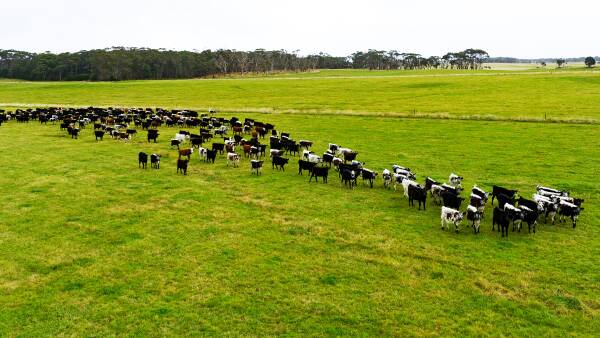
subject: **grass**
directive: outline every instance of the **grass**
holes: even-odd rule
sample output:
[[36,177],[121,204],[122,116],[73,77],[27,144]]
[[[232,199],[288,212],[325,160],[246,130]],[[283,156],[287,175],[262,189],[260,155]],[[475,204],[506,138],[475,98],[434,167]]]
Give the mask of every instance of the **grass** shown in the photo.
[[[296,175],[294,160],[284,173],[266,167],[261,177],[252,176],[245,160],[240,168],[228,168],[221,156],[213,166],[193,158],[188,176],[175,175],[176,156],[167,141],[178,129],[162,128],[158,144],[145,143],[143,133],[129,144],[109,139],[97,143],[87,128],[79,140],[72,140],[50,125],[6,123],[0,126],[0,160],[2,164],[0,210],[0,336],[115,335],[150,336],[200,335],[397,336],[595,336],[600,330],[600,275],[596,264],[600,252],[597,172],[600,153],[597,143],[600,126],[588,125],[385,118],[381,117],[235,113],[274,123],[279,130],[291,132],[293,138],[313,140],[319,152],[331,141],[356,149],[368,168],[380,170],[395,163],[411,167],[422,178],[427,175],[443,180],[453,170],[465,177],[465,186],[476,184],[488,190],[493,183],[517,188],[527,196],[538,183],[562,188],[586,199],[585,209],[575,230],[567,224],[540,225],[537,234],[511,233],[504,239],[490,229],[490,206],[480,234],[474,235],[467,226],[458,234],[439,229],[439,207],[429,204],[426,212],[410,208],[400,193],[383,190],[379,181],[373,190],[361,185],[352,191],[342,188],[334,174],[328,184],[307,182],[308,177]],[[158,95],[158,83],[80,84],[27,84],[23,98],[62,93],[57,99],[84,104],[95,91],[97,103],[127,97],[126,103],[166,104],[174,87],[181,90],[179,97],[200,101],[200,96],[181,94],[211,81],[165,81],[165,93]],[[160,170],[138,170],[136,157],[139,150],[164,154]],[[214,82],[212,97],[238,100],[229,94],[227,82]],[[556,86],[566,79],[556,77]]]
[[600,103],[600,76],[593,70],[477,71],[459,71],[453,70],[372,72],[361,70],[342,70],[296,75],[292,77],[161,81],[135,81],[112,83],[68,82],[0,82],[0,106],[15,107],[54,105],[135,106],[178,107],[205,110],[211,107],[224,111],[277,112],[304,114],[320,114],[452,118],[462,119],[563,121],[597,123],[599,119],[598,107]]

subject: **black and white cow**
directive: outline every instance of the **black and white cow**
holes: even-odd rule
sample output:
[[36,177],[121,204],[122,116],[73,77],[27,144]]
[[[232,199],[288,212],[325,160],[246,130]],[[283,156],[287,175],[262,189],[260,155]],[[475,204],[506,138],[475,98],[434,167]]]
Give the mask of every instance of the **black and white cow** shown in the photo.
[[227,155],[227,166],[229,166],[231,164],[234,168],[239,166],[240,160],[240,155],[236,153],[232,152],[228,152]]
[[474,232],[475,233],[479,233],[480,229],[480,223],[482,218],[482,214],[478,209],[478,208],[472,205],[467,206],[466,215],[467,220],[471,221]]
[[540,186],[536,186],[537,194],[544,196],[550,197],[555,196],[560,196],[567,197],[569,196],[568,192],[548,187]]
[[384,169],[382,173],[382,176],[384,188],[389,189],[391,189],[390,188],[392,181],[392,177],[391,173],[388,169]]
[[515,231],[515,228],[520,232],[522,224],[523,218],[523,213],[521,209],[514,206],[510,204],[506,203],[504,206],[504,210],[506,214],[509,219],[513,224],[512,231]]
[[356,180],[357,176],[355,171],[350,169],[341,169],[340,172],[341,180],[341,184],[343,184],[351,189],[355,187],[357,183]]
[[459,232],[459,225],[462,221],[465,215],[458,210],[451,208],[446,207],[442,207],[441,212],[441,226],[442,230],[449,229],[448,224],[454,224],[455,228],[455,232]]
[[263,165],[263,161],[256,160],[252,160],[250,161],[251,165],[251,174],[256,173],[257,176],[261,174]]
[[424,186],[416,185],[409,185],[408,188],[408,196],[409,206],[414,206],[414,200],[418,201],[418,210],[422,209],[421,208],[421,204],[423,204],[423,209],[425,212],[426,208],[427,191]]
[[539,203],[543,205],[544,209],[543,214],[544,212],[544,223],[548,223],[547,222],[549,216],[551,220],[553,225],[555,224],[555,220],[556,214],[558,211],[558,202],[556,202],[549,198],[541,195],[535,194],[533,196],[534,201]]
[[576,205],[565,201],[560,200],[559,202],[558,209],[559,220],[563,221],[564,223],[564,217],[569,217],[572,221],[572,227],[575,228],[580,212],[583,209]]
[[441,183],[428,176],[425,180],[425,189],[431,193],[432,186],[435,185],[441,186]]
[[480,188],[476,185],[474,185],[471,192],[474,194],[478,195],[481,198],[484,205],[488,203],[487,202],[489,197],[489,193],[485,192],[484,190]]
[[527,223],[528,225],[528,229],[529,233],[531,233],[532,228],[534,233],[536,232],[536,228],[537,222],[539,215],[537,208],[530,208],[525,205],[523,205],[519,204],[519,208],[522,212],[523,216],[523,221]]
[[151,154],[150,159],[151,164],[151,168],[159,169],[160,163],[160,155],[156,154]]
[[373,183],[376,178],[377,174],[377,173],[371,170],[364,168],[361,170],[361,174],[363,182],[368,181],[369,183],[370,188],[373,188]]
[[448,179],[449,184],[455,187],[461,187],[462,185],[462,181],[464,178],[454,173],[451,173],[449,176],[449,181]]

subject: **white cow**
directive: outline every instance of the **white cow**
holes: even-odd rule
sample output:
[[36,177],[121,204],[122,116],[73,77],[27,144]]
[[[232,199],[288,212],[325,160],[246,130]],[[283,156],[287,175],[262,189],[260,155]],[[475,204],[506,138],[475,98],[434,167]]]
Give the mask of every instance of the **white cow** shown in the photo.
[[462,221],[464,217],[464,213],[462,213],[458,210],[446,207],[443,206],[441,210],[441,226],[442,230],[449,229],[448,224],[454,224],[456,233],[459,231],[459,225]]

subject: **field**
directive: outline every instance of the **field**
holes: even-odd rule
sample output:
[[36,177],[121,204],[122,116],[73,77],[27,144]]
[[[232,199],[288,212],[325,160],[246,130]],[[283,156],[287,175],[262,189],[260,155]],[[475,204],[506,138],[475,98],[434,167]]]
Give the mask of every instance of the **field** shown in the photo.
[[[559,187],[585,199],[585,208],[575,230],[568,223],[540,224],[536,234],[510,232],[507,239],[491,231],[491,206],[478,236],[464,223],[460,233],[440,230],[438,207],[428,201],[426,212],[410,207],[401,193],[383,189],[379,180],[373,190],[361,184],[353,191],[343,188],[334,174],[327,185],[298,175],[294,157],[284,173],[266,167],[261,177],[252,176],[246,159],[240,168],[229,168],[221,156],[213,166],[193,157],[188,176],[175,175],[176,153],[167,142],[179,129],[162,127],[158,144],[147,143],[143,132],[129,143],[113,140],[95,141],[89,127],[78,140],[71,140],[55,125],[5,123],[0,126],[0,204],[0,336],[224,335],[375,336],[593,336],[600,332],[600,272],[597,266],[600,253],[597,173],[600,169],[599,124],[458,120],[451,117],[485,114],[503,118],[533,118],[544,112],[565,119],[598,119],[596,89],[600,79],[594,72],[545,73],[537,75],[518,73],[502,75],[379,76],[366,78],[251,79],[110,83],[32,83],[0,82],[0,102],[23,105],[38,104],[192,107],[218,107],[234,110],[220,116],[250,117],[272,123],[295,138],[313,140],[319,153],[332,141],[357,150],[366,167],[379,171],[396,163],[412,167],[421,182],[426,175],[443,180],[452,170],[464,176],[467,188],[476,184],[487,190],[494,184],[518,188],[527,197],[540,184]],[[161,170],[137,169],[138,151],[163,153]],[[449,119],[396,118],[413,104],[419,112],[448,113]]]
[[288,75],[284,74],[269,78],[181,80],[177,81],[134,81],[114,83],[101,83],[79,82],[40,83],[5,81],[0,83],[0,106],[47,105],[85,105],[178,107],[205,110],[211,107],[224,111],[307,113],[316,114],[338,114],[482,119],[495,120],[570,120],[574,122],[598,122],[600,101],[600,77],[596,71],[576,68],[562,70],[498,71],[494,70],[461,72],[454,70],[420,71],[411,72],[350,70]]

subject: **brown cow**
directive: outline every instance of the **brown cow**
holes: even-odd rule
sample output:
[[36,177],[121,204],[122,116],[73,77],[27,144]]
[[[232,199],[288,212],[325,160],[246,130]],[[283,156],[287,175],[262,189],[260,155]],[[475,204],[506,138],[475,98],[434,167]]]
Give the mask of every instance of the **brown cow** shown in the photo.
[[186,149],[181,149],[177,152],[179,152],[179,156],[178,159],[181,159],[182,156],[187,156],[189,161],[191,158],[191,156],[193,152],[193,148],[190,148]]

